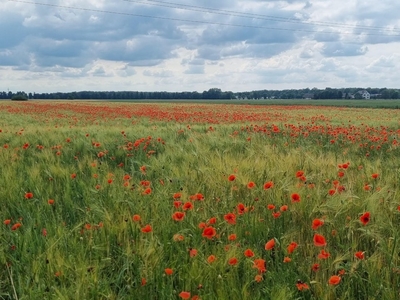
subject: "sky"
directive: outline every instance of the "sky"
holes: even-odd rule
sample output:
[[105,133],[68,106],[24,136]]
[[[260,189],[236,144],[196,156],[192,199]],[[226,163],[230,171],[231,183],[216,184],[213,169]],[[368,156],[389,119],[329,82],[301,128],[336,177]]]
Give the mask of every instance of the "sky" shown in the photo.
[[239,0],[42,0],[35,1],[0,0],[0,91],[52,92],[93,91],[202,91],[214,88],[235,92],[267,89],[271,90],[308,88],[375,87],[400,88],[400,78],[398,72],[400,68],[400,1],[386,0],[289,0],[285,1]]

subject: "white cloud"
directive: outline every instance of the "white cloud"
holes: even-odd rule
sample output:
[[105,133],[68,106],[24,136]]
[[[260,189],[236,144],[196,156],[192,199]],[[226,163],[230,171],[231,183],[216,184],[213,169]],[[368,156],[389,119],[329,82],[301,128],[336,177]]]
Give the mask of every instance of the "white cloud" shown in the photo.
[[[170,91],[191,90],[203,91],[213,87],[234,91],[281,88],[367,86],[397,86],[396,72],[387,71],[400,67],[396,53],[400,43],[400,21],[398,14],[400,3],[389,0],[374,1],[344,0],[289,0],[285,1],[243,0],[174,1],[184,4],[186,9],[172,9],[153,2],[142,2],[91,0],[53,0],[49,6],[8,1],[0,3],[0,28],[5,29],[0,31],[0,90],[9,89],[42,92],[80,90],[166,90]],[[200,21],[205,23],[198,23],[178,20]],[[199,7],[209,7],[207,11]]]

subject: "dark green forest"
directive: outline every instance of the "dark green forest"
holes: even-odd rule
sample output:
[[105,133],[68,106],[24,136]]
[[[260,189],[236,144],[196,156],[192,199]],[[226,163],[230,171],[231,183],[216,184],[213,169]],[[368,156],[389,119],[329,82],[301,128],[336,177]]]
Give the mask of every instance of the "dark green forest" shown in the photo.
[[124,99],[185,99],[189,100],[202,99],[400,99],[400,89],[378,88],[332,88],[318,89],[316,88],[276,90],[262,90],[241,92],[223,91],[218,88],[212,88],[207,91],[200,92],[194,91],[173,92],[159,91],[151,91],[147,92],[139,91],[89,91],[67,92],[40,93],[20,91],[14,92],[10,91],[6,92],[0,92],[0,99],[11,99],[15,100],[30,99],[59,99],[72,100],[105,99],[115,100]]

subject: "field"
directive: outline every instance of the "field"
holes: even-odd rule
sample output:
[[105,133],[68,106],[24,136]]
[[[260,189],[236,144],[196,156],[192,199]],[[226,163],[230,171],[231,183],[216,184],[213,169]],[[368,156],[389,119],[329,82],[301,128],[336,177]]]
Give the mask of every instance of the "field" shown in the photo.
[[328,299],[400,299],[400,184],[400,110],[386,109],[282,105],[182,103],[136,103],[27,101],[23,103],[0,102],[0,221],[0,299]]

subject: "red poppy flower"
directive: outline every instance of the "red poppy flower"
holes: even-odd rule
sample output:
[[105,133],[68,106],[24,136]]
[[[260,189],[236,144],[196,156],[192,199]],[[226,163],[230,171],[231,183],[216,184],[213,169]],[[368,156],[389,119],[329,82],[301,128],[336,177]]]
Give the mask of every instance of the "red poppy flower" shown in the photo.
[[172,216],[172,219],[175,221],[182,221],[184,219],[185,215],[185,213],[183,212],[174,212]]
[[297,247],[299,245],[295,242],[291,242],[287,248],[288,253],[291,254],[292,254]]
[[184,240],[184,236],[180,234],[174,234],[173,237],[173,239],[175,242],[179,242]]
[[357,251],[354,256],[358,259],[363,260],[364,258],[364,252],[362,251]]
[[365,191],[370,191],[371,190],[371,186],[367,184],[365,184],[363,188]]
[[280,217],[281,215],[281,214],[279,211],[277,212],[272,213],[272,216],[276,219]]
[[369,223],[370,219],[370,214],[369,212],[365,212],[360,218],[361,223],[365,226],[366,225]]
[[211,264],[212,263],[216,260],[216,256],[215,255],[211,255],[207,258],[207,262]]
[[198,226],[199,229],[203,229],[207,227],[207,224],[204,222],[200,222]]
[[29,192],[25,193],[25,196],[23,196],[27,199],[32,199],[34,195],[32,194],[34,193]]
[[341,185],[340,185],[338,186],[337,187],[337,191],[340,193],[346,190],[345,186]]
[[253,257],[254,256],[254,252],[250,249],[246,249],[244,252],[244,255],[247,257]]
[[326,259],[330,257],[330,253],[326,252],[323,248],[319,254],[318,253],[318,258],[321,259]]
[[265,183],[263,187],[265,191],[266,190],[272,188],[273,188],[274,184],[272,181],[269,181]]
[[169,268],[167,268],[164,270],[166,275],[172,275],[173,273],[173,269]]
[[229,174],[228,180],[230,181],[234,181],[236,178],[237,177],[233,174],[231,174],[230,176]]
[[236,234],[231,234],[228,236],[228,240],[231,241],[235,241],[237,237]]
[[243,203],[239,203],[237,206],[238,214],[244,214],[246,212],[246,208],[244,204]]
[[204,199],[204,198],[203,194],[199,193],[198,193],[194,195],[192,195],[191,194],[190,199],[193,200],[203,201]]
[[141,219],[140,215],[135,214],[134,216],[133,214],[132,220],[136,222],[139,222]]
[[308,284],[302,282],[298,282],[297,284],[296,282],[296,286],[299,291],[308,290],[309,288]]
[[331,276],[328,282],[331,285],[336,285],[340,283],[341,279],[339,276],[335,275],[334,275],[332,276]]
[[217,219],[215,218],[217,217],[213,217],[208,220],[208,224],[211,224],[209,225],[214,224],[215,224]]
[[147,195],[151,194],[152,191],[151,188],[146,188],[142,193],[143,195]]
[[377,179],[379,176],[379,174],[377,173],[375,173],[370,176],[374,179]]
[[148,233],[152,232],[152,227],[151,225],[147,225],[145,226],[140,230],[144,233]]
[[179,294],[179,296],[180,298],[185,299],[190,299],[191,294],[189,293],[191,292],[183,291]]
[[142,173],[142,174],[146,174],[146,166],[142,166],[141,165],[140,170]]
[[272,250],[274,248],[275,244],[275,240],[274,238],[270,240],[265,244],[265,250]]
[[18,229],[18,228],[22,226],[22,224],[21,223],[18,223],[14,224],[11,228],[12,231],[14,231]]
[[189,251],[189,256],[192,257],[193,257],[197,256],[198,251],[196,250],[198,249],[190,248]]
[[293,193],[291,196],[291,201],[294,202],[300,202],[300,195],[297,193]]
[[140,185],[141,185],[145,187],[149,187],[151,184],[151,182],[147,180],[142,180],[140,181]]
[[202,235],[203,237],[207,237],[205,238],[212,239],[215,235],[216,237],[216,232],[215,228],[214,228],[210,226],[211,227],[208,227],[204,228]]
[[329,195],[333,196],[336,192],[336,190],[335,189],[331,189],[328,191]]
[[236,215],[232,213],[229,213],[225,215],[224,218],[228,223],[233,225],[236,224]]
[[254,188],[256,186],[254,182],[251,181],[247,184],[247,188],[250,189]]
[[236,257],[232,257],[234,258],[230,258],[228,261],[228,264],[232,266],[236,265],[238,263],[238,259]]
[[304,175],[304,171],[300,170],[296,172],[296,177],[299,178],[303,176]]
[[315,230],[316,230],[324,224],[324,221],[320,219],[314,219],[312,222],[312,229]]
[[288,210],[288,206],[287,205],[283,205],[280,207],[280,211],[283,212]]
[[189,202],[186,202],[183,206],[183,210],[192,210],[194,206],[193,205],[192,203],[188,201]]
[[178,209],[182,204],[182,202],[180,201],[174,201],[173,204],[176,209]]
[[5,225],[9,225],[11,223],[11,219],[7,219],[3,221],[4,226]]
[[52,199],[49,199],[48,202],[49,205],[52,205],[56,202]]
[[268,204],[267,207],[269,210],[274,210],[275,209],[275,205],[271,204]]
[[327,243],[326,242],[325,237],[319,234],[315,234],[313,239],[314,245],[318,247],[322,247],[326,246]]
[[182,194],[180,193],[174,193],[173,195],[173,199],[178,199],[182,197]]
[[319,270],[320,266],[319,264],[315,263],[314,263],[311,268],[312,271],[317,272]]
[[257,268],[260,274],[261,273],[262,273],[266,271],[266,261],[263,259],[255,259],[254,262],[253,268]]
[[288,263],[291,262],[291,258],[289,257],[284,257],[283,261],[284,263]]

